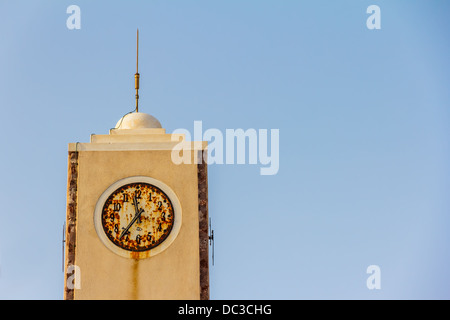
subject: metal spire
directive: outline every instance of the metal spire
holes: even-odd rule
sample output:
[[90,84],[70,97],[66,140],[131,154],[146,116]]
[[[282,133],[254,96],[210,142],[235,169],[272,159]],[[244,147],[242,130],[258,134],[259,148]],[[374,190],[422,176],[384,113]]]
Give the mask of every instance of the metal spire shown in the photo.
[[139,85],[139,78],[140,76],[138,72],[138,60],[139,42],[139,31],[137,28],[137,37],[136,56],[136,69],[135,80],[135,84],[136,96],[135,94],[136,102],[136,107],[135,111],[138,112],[139,112],[138,107],[139,93],[138,95]]

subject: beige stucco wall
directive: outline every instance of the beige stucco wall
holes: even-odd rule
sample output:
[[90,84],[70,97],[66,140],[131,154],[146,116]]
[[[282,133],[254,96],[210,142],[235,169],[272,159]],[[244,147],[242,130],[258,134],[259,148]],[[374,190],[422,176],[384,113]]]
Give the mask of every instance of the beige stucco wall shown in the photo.
[[[78,202],[75,263],[80,269],[81,288],[74,291],[74,299],[199,299],[200,294],[199,281],[199,241],[197,164],[183,164],[177,165],[171,162],[171,150],[142,150],[141,146],[138,151],[128,150],[110,151],[104,146],[98,149],[106,151],[79,151]],[[99,197],[111,184],[126,177],[139,175],[148,176],[166,183],[176,194],[182,206],[182,224],[179,234],[169,248],[153,257],[145,259],[133,259],[121,257],[110,250],[100,241],[95,230],[93,217],[95,206]],[[68,149],[95,150],[90,144],[75,145],[71,144]],[[110,150],[118,149],[112,146]]]

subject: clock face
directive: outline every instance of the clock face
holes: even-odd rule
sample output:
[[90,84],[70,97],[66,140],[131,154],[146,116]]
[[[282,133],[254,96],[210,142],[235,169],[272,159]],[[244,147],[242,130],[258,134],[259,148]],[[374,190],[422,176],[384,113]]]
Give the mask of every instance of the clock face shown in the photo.
[[93,218],[94,226],[97,234],[102,243],[114,253],[125,258],[138,259],[145,259],[156,255],[169,248],[178,236],[182,223],[182,211],[181,204],[175,192],[166,184],[159,180],[146,176],[131,176],[119,180],[110,185],[100,196],[95,206]]
[[101,224],[104,232],[108,239],[115,245],[125,250],[137,252],[150,250],[158,246],[167,239],[173,228],[175,217],[175,211],[171,200],[164,191],[152,184],[144,182],[135,182],[122,185],[109,194],[105,202],[101,211]]

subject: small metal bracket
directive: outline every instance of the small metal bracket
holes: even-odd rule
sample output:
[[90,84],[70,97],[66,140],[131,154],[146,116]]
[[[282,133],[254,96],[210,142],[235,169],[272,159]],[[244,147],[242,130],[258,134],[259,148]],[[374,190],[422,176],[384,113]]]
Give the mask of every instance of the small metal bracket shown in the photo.
[[214,267],[214,231],[211,227],[211,218],[209,218],[209,227],[210,233],[208,239],[209,237],[209,243],[210,247],[212,244],[212,264]]
[[66,225],[65,221],[63,225],[62,238],[62,272],[64,272],[65,266],[65,244],[66,240],[65,237]]

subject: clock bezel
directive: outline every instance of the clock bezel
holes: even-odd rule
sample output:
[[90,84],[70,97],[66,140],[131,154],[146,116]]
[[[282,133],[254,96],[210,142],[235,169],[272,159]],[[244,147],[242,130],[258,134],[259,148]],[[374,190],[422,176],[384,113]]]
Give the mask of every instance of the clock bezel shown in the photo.
[[[174,191],[166,184],[154,178],[146,176],[131,176],[119,180],[110,185],[102,194],[97,201],[94,212],[94,224],[96,232],[102,243],[109,249],[116,254],[125,258],[142,259],[154,256],[166,250],[174,241],[178,235],[181,227],[182,213],[180,201]],[[109,196],[122,186],[133,183],[144,183],[152,185],[163,191],[170,200],[174,211],[174,220],[172,229],[167,237],[156,247],[143,251],[133,251],[122,248],[118,246],[110,240],[103,229],[102,216],[103,207]]]

